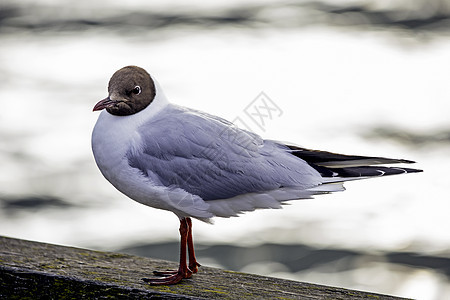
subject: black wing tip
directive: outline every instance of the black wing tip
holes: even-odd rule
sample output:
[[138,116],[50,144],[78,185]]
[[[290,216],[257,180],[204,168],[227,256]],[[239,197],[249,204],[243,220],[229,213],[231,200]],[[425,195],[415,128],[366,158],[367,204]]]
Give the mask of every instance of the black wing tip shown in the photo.
[[312,150],[307,148],[303,148],[298,146],[289,145],[285,145],[290,149],[292,154],[310,163],[321,165],[336,162],[336,163],[344,161],[352,161],[356,162],[362,160],[379,160],[379,162],[375,162],[372,164],[396,164],[400,163],[407,164],[412,164],[416,163],[416,161],[404,159],[399,159],[382,157],[372,156],[349,155],[330,152],[326,151],[316,150]]
[[399,163],[412,164],[417,162],[415,161],[403,159],[398,159]]
[[345,178],[350,177],[373,177],[411,173],[419,173],[424,170],[411,168],[384,166],[386,164],[413,164],[417,162],[405,159],[394,159],[381,157],[377,157],[339,154],[325,151],[313,150],[296,146],[287,145],[290,149],[292,154],[306,161],[311,166],[317,170],[323,177],[335,177],[337,176]]
[[364,166],[354,167],[336,168],[330,169],[322,167],[315,165],[310,165],[313,167],[320,173],[322,177],[327,178],[343,178],[345,182],[345,178],[368,178],[381,177],[393,175],[407,174],[412,173],[418,173],[423,172],[423,170],[410,168],[398,167],[374,166]]
[[419,173],[424,171],[421,169],[404,168],[403,168],[401,168],[407,172],[405,173]]

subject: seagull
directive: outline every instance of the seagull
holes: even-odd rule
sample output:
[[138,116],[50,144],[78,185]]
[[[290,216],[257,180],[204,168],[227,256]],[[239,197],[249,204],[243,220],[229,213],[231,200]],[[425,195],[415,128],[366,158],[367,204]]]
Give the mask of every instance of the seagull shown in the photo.
[[380,166],[384,164],[415,163],[410,160],[339,154],[305,148],[272,140],[267,140],[254,133],[239,128],[222,118],[199,111],[169,103],[157,81],[145,69],[135,66],[126,66],[113,73],[108,86],[108,97],[96,103],[92,111],[101,111],[92,134],[92,149],[96,163],[104,177],[118,190],[130,198],[144,205],[173,212],[180,220],[180,258],[178,270],[154,271],[154,277],[142,279],[152,285],[162,285],[175,284],[197,272],[200,265],[196,260],[192,233],[192,218],[211,223],[213,217],[233,217],[256,209],[281,208],[282,204],[290,200],[311,198],[315,195],[344,191],[343,182],[352,180],[423,171],[418,169]]

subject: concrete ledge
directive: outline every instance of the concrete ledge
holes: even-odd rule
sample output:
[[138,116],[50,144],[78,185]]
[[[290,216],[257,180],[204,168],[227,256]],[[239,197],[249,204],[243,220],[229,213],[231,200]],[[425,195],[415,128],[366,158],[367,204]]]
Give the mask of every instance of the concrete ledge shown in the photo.
[[397,297],[285,280],[205,267],[201,267],[199,273],[177,285],[169,286],[151,286],[142,281],[141,278],[152,276],[152,270],[176,269],[177,263],[116,253],[102,252],[35,242],[4,237],[0,237],[0,299],[35,299],[39,298],[70,299],[80,298],[87,299],[119,298],[156,299],[308,299],[402,299]]

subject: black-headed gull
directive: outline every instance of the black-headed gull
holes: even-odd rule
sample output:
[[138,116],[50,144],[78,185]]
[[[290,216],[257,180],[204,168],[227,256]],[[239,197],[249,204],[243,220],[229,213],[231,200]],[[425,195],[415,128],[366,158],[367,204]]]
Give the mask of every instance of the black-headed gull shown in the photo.
[[[127,66],[115,72],[109,82],[108,91],[109,95],[94,106],[94,111],[102,110],[92,134],[92,148],[97,165],[106,179],[120,191],[132,199],[143,204],[175,213],[180,220],[181,249],[179,270],[154,273],[162,278],[143,279],[152,284],[174,284],[198,271],[199,266],[194,253],[191,217],[209,222],[212,217],[231,217],[247,211],[263,208],[280,208],[282,203],[289,200],[310,198],[314,195],[344,190],[343,181],[421,171],[416,169],[376,166],[381,164],[404,163],[414,163],[408,160],[335,154],[328,152],[311,150],[270,140],[265,140],[251,132],[237,128],[231,123],[221,118],[198,111],[168,103],[159,85],[144,69],[134,66]],[[189,256],[189,266],[187,262],[186,251]]]

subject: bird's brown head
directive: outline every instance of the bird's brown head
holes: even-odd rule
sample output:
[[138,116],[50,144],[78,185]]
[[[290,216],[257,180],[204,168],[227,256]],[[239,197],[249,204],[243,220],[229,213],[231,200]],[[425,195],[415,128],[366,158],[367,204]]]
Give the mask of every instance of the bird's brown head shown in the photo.
[[127,66],[120,69],[114,73],[109,82],[108,89],[108,97],[100,101],[94,106],[93,111],[105,109],[110,113],[114,115],[121,116],[132,115],[146,108],[154,99],[156,94],[155,83],[147,72],[142,68],[135,66]]

